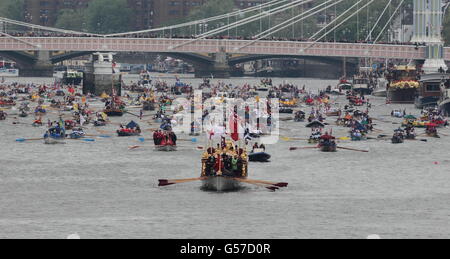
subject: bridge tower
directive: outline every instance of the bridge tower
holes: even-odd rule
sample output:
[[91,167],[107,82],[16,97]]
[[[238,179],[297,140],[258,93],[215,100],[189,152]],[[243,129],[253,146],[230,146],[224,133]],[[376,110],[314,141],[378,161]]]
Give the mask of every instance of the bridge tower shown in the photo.
[[447,67],[444,60],[444,44],[442,40],[443,7],[442,0],[414,0],[414,35],[411,42],[420,43],[426,43],[426,59],[423,67],[424,73],[435,73],[441,68],[447,70]]

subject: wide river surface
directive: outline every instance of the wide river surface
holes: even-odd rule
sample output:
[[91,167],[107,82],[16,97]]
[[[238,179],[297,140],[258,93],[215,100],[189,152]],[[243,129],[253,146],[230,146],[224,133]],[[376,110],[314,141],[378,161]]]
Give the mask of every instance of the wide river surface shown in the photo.
[[[250,163],[249,174],[252,179],[289,182],[289,188],[274,192],[253,185],[236,192],[222,193],[201,191],[199,181],[159,188],[157,180],[199,177],[201,152],[193,148],[204,143],[204,137],[199,137],[198,143],[182,142],[178,152],[166,153],[153,151],[151,140],[144,143],[144,148],[128,151],[129,145],[142,145],[137,138],[97,138],[95,142],[70,141],[65,145],[44,145],[42,141],[16,142],[16,138],[40,138],[45,131],[44,127],[36,128],[30,126],[33,118],[13,119],[12,115],[5,121],[0,121],[0,238],[64,238],[76,232],[83,238],[347,238],[365,238],[372,233],[385,238],[450,238],[450,137],[444,136],[440,139],[428,139],[428,142],[410,141],[396,146],[385,140],[371,140],[363,142],[341,141],[340,146],[369,150],[369,154],[339,149],[338,153],[323,153],[312,149],[289,151],[289,147],[309,146],[305,141],[283,141],[267,147],[267,152],[273,156],[269,164]],[[384,99],[373,97],[371,114],[376,120],[376,132],[370,135],[391,134],[401,120],[390,118],[390,110],[407,108],[407,113],[420,114],[412,105],[386,105]],[[282,122],[281,136],[305,138],[311,133],[304,123],[291,122]],[[285,80],[315,91],[338,82],[307,79],[273,79],[276,84]],[[235,85],[258,82],[256,78],[235,78],[227,80]],[[348,136],[347,129],[329,125],[338,137]],[[130,114],[112,121],[125,123],[135,118]],[[346,104],[346,99],[333,97],[337,103]],[[102,130],[113,132],[117,126],[111,125]],[[200,79],[182,79],[197,85]],[[156,127],[141,121],[142,128]],[[44,79],[25,79],[19,80],[39,82]],[[326,120],[334,126],[335,116]],[[443,134],[450,135],[449,129],[440,129]],[[144,137],[151,138],[151,132],[145,131]],[[87,133],[98,134],[94,129],[90,128]],[[58,114],[50,114],[50,118],[56,120]],[[15,120],[24,123],[12,125]],[[181,134],[179,138],[191,138]]]

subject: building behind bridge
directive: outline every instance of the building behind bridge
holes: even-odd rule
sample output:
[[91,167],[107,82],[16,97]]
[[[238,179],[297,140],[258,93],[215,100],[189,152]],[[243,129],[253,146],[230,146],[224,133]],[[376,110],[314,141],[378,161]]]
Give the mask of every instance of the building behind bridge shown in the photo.
[[[178,20],[187,17],[192,10],[201,6],[209,0],[127,0],[130,7],[134,12],[134,19],[132,27],[137,30],[157,27],[173,20]],[[30,23],[47,26],[54,26],[59,12],[64,9],[79,9],[86,8],[91,0],[25,0],[25,9],[24,20]],[[237,8],[243,9],[261,4],[269,0],[234,0]]]

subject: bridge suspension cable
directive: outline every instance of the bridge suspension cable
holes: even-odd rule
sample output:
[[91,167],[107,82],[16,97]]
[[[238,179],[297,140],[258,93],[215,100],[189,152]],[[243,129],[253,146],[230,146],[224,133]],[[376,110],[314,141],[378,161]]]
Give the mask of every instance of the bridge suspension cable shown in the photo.
[[[308,10],[307,11],[279,24],[268,30],[255,36],[255,37],[259,37],[259,39],[261,39],[274,34],[289,27],[310,17],[326,10],[331,7],[340,3],[345,0],[329,0],[325,2]],[[331,2],[334,2],[330,4],[332,5],[327,5]],[[321,9],[317,10],[315,10],[319,8]]]
[[382,29],[373,43],[373,44],[377,44],[376,43],[382,35],[384,31],[391,22],[392,20],[395,16],[395,15],[398,11],[404,2],[404,0],[401,0],[401,1],[395,10],[392,14],[388,21],[387,21],[385,25]]
[[315,1],[313,0],[296,0],[286,4],[273,9],[269,12],[257,13],[257,14],[244,19],[229,25],[224,26],[213,30],[203,34],[199,35],[199,37],[208,36],[214,35],[229,29],[230,28],[239,27],[246,24],[259,20],[260,18],[264,18],[272,15],[275,14],[283,12],[300,5],[303,5],[310,2]]
[[349,8],[337,17],[331,22],[325,26],[309,38],[309,40],[313,40],[316,36],[320,35],[323,31],[329,29],[327,28],[333,24],[335,24],[333,28],[331,29],[332,31],[334,27],[335,28],[339,27],[334,23],[336,22],[340,19],[346,15],[355,7],[359,5],[363,0],[358,0],[358,2],[353,5],[353,6]]
[[303,4],[314,1],[312,0],[296,0],[288,4],[272,9],[270,12],[260,13],[236,22],[232,24],[226,25],[206,33],[199,35],[196,39],[190,40],[172,47],[170,49],[174,49],[191,43],[219,33],[230,29],[239,27],[265,17],[282,12]]
[[[309,9],[309,10],[294,17],[282,23],[277,25],[270,29],[255,36],[257,38],[250,42],[236,49],[239,50],[249,46],[262,39],[274,34],[287,28],[314,15],[323,11],[334,5],[336,5],[340,3],[345,0],[329,0],[313,8]],[[328,3],[332,2],[335,1],[329,6],[328,7]],[[309,14],[305,16],[306,13],[311,13]],[[315,10],[319,8],[321,8],[319,10]],[[325,7],[321,7],[324,6],[325,4]]]
[[372,34],[378,25],[384,15],[388,9],[391,4],[393,0],[389,0],[389,2],[388,3],[379,17],[371,30],[368,34],[365,40],[367,41],[372,38]]
[[212,17],[207,18],[174,25],[157,28],[137,31],[120,33],[111,34],[103,35],[106,37],[124,36],[137,34],[157,32],[161,31],[166,30],[176,29],[209,22],[218,20],[227,19],[234,16],[245,14],[251,12],[258,11],[262,8],[271,8],[275,5],[279,5],[285,2],[292,1],[290,0],[273,0],[266,3],[256,6],[251,7],[241,10],[235,11],[228,13]]
[[0,21],[1,21],[5,23],[16,25],[30,28],[35,29],[48,31],[62,33],[67,34],[82,35],[86,35],[99,37],[103,35],[83,32],[81,32],[70,30],[61,29],[44,26],[27,23],[14,20],[2,17],[0,17]]
[[[371,0],[368,2],[360,8],[338,24],[334,26],[331,30],[327,31],[327,32],[317,39],[304,49],[300,50],[302,52],[310,48],[322,39],[327,35],[335,30],[343,24],[349,20],[362,10],[374,2],[376,0]],[[348,9],[348,11],[353,9],[355,6],[359,5],[359,4],[362,0],[358,1],[358,2]],[[341,18],[342,14],[338,17]]]

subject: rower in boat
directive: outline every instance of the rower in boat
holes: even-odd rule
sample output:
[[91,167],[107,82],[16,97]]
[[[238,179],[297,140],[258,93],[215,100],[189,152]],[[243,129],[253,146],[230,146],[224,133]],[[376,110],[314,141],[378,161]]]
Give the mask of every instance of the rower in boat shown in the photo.
[[43,126],[42,117],[40,116],[37,118],[36,118],[32,124],[32,126],[37,127]]
[[405,110],[403,111],[398,110],[394,110],[391,112],[391,116],[397,118],[402,118],[406,116],[406,112]]
[[71,134],[69,134],[69,137],[72,139],[79,139],[85,137],[85,133],[83,129],[81,128],[75,128],[73,129]]
[[37,106],[35,110],[35,115],[37,116],[46,114],[46,110],[41,106]]
[[337,145],[335,141],[336,138],[326,132],[325,134],[320,137],[320,141],[318,146],[322,152],[336,152],[337,150]]
[[7,114],[7,113],[1,110],[0,111],[0,120],[6,120]]
[[416,138],[416,135],[414,126],[407,126],[405,129],[406,134],[405,137],[407,139],[408,139],[412,140]]
[[155,148],[158,151],[164,151],[168,152],[177,150],[177,137],[175,133],[173,131],[169,130],[158,130],[154,132],[153,137]]
[[139,125],[133,121],[131,121],[131,122],[127,124],[125,128],[121,125],[121,129],[117,130],[117,133],[119,137],[138,136],[141,134],[141,130]]
[[438,134],[437,127],[438,125],[434,123],[428,123],[425,132],[427,136],[435,138],[440,138],[440,136]]
[[104,113],[97,113],[96,115],[96,119],[94,121],[94,126],[97,127],[106,126],[107,115]]
[[351,137],[352,141],[360,141],[365,139],[365,135],[363,131],[359,131],[361,130],[354,128],[351,132]]
[[19,118],[20,117],[24,118],[28,116],[28,113],[24,110],[21,109],[19,114]]
[[104,113],[108,116],[113,117],[119,117],[123,116],[125,108],[125,105],[116,94],[114,88],[113,90],[113,94],[110,100],[106,100],[105,105]]
[[66,130],[69,130],[74,129],[77,123],[75,121],[71,120],[65,120],[64,122]]
[[305,112],[301,111],[297,111],[295,114],[295,116],[294,121],[297,122],[302,122],[304,121],[306,116],[305,117]]
[[266,150],[264,143],[258,146],[258,143],[254,143],[256,144],[253,147],[252,151],[249,155],[249,161],[254,162],[269,162],[269,160],[271,157],[271,155],[270,155],[265,152]]
[[391,141],[393,144],[397,144],[404,143],[405,135],[404,130],[400,128],[396,130],[395,129],[394,134],[391,140]]
[[220,145],[219,143],[216,148],[209,147],[202,157],[202,170],[201,177],[204,178],[203,183],[203,189],[218,191],[226,191],[235,190],[240,188],[240,183],[239,179],[245,180],[248,175],[248,155],[245,149],[234,146],[232,141],[228,141]]
[[316,144],[320,142],[320,137],[322,136],[322,132],[321,132],[320,128],[313,128],[312,131],[310,138],[308,139],[308,143],[311,144]]
[[56,126],[52,127],[49,129],[47,131],[44,135],[44,143],[47,144],[65,144],[64,139],[65,141],[66,136],[64,127],[60,127],[62,123],[58,123]]

